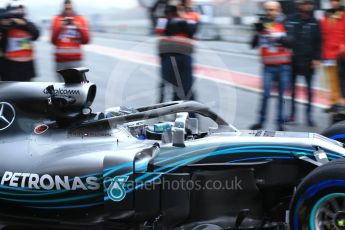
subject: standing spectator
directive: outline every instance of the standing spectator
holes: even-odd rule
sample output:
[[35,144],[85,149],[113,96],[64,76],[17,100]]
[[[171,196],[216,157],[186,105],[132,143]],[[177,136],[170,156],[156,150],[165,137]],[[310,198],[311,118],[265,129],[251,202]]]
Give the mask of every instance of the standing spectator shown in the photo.
[[29,81],[36,76],[35,68],[34,63],[34,53],[33,46],[32,42],[38,39],[39,35],[39,30],[32,22],[28,21],[25,17],[25,10],[24,6],[20,5],[18,6],[8,6],[7,13],[10,17],[5,19],[1,20],[1,26],[3,30],[3,40],[4,62],[5,70],[2,71],[1,75],[2,81]]
[[295,103],[296,91],[296,85],[298,76],[304,76],[307,86],[308,99],[307,112],[307,122],[308,126],[315,126],[312,116],[313,89],[312,86],[315,69],[320,66],[321,54],[321,35],[320,26],[314,15],[314,5],[313,0],[298,0],[297,3],[298,13],[289,20],[289,26],[293,28],[294,43],[293,48],[293,65],[292,88],[292,103],[291,114],[289,119],[290,123],[295,121],[296,107]]
[[51,38],[52,42],[56,47],[55,55],[56,59],[56,70],[74,68],[82,66],[82,61],[83,57],[81,47],[81,45],[89,43],[90,38],[89,27],[87,21],[84,17],[79,15],[75,13],[71,0],[65,0],[64,4],[64,8],[62,13],[53,19],[52,28],[52,36]]
[[[199,13],[193,7],[193,0],[182,0],[182,2],[181,17],[185,20],[186,20],[188,27],[191,40],[192,39],[193,39],[198,30],[198,29],[200,22],[201,17]],[[193,89],[194,82],[193,69],[194,64],[193,59],[193,55],[194,49],[193,47],[193,52],[188,55],[187,54],[185,66],[186,75],[185,79],[182,79],[182,84],[184,91],[185,95],[187,95],[187,98],[181,98],[180,96],[180,99],[187,100],[195,100],[195,95]]]
[[[2,73],[3,73],[5,68],[4,61],[4,41],[3,37],[4,33],[3,24],[2,25],[3,21],[3,20],[0,19],[0,82],[2,79]],[[0,9],[0,14],[1,16],[5,14],[4,10]]]
[[151,20],[152,26],[153,30],[152,28],[153,34],[155,29],[155,28],[157,24],[157,20],[160,18],[164,18],[165,16],[166,7],[169,5],[169,0],[156,0],[155,4],[149,9],[149,15]]
[[338,68],[336,60],[339,53],[345,46],[345,20],[344,9],[342,5],[340,0],[330,0],[331,9],[327,10],[324,17],[321,21],[322,39],[323,46],[322,53],[323,64],[326,76],[328,78],[331,94],[330,103],[331,101],[331,107],[325,111],[330,112],[336,111],[341,101],[340,83],[338,73]]
[[292,44],[292,40],[285,26],[285,17],[282,13],[281,6],[277,1],[269,1],[264,4],[266,15],[256,24],[256,32],[254,36],[252,44],[253,48],[258,46],[261,48],[261,52],[263,67],[263,95],[259,119],[258,123],[252,126],[251,129],[255,130],[262,129],[266,120],[268,101],[270,97],[272,85],[274,78],[278,76],[279,84],[279,101],[277,111],[278,115],[277,122],[277,130],[284,131],[284,95],[291,78],[291,52],[289,48]]
[[192,65],[192,56],[194,49],[193,37],[196,31],[197,22],[185,19],[188,15],[184,7],[168,6],[166,12],[167,17],[158,20],[156,31],[162,35],[159,42],[159,53],[161,58],[162,72],[162,78],[160,102],[164,102],[164,89],[167,83],[173,86],[174,92],[173,100],[194,100],[194,95],[192,90],[193,84]]
[[[191,0],[182,0],[182,5],[184,8],[185,12],[183,16],[183,18],[190,22],[190,23],[195,24],[199,24],[200,20],[201,17],[199,12],[196,11],[193,7],[193,1]],[[194,28],[197,29],[197,27]]]
[[337,57],[338,74],[340,83],[341,93],[341,99],[340,103],[341,105],[341,109],[344,109],[345,107],[345,49],[342,49]]

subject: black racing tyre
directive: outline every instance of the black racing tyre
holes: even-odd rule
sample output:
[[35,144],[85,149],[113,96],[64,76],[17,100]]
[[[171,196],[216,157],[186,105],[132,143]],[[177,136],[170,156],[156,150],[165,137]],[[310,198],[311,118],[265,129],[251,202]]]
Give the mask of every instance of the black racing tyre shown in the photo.
[[323,136],[345,143],[345,121],[344,121],[337,123],[333,125],[332,126],[321,133]]
[[333,229],[340,230],[345,230],[345,159],[341,159],[329,163],[314,170],[302,181],[293,197],[290,208],[290,214],[289,218],[290,230],[329,230]]

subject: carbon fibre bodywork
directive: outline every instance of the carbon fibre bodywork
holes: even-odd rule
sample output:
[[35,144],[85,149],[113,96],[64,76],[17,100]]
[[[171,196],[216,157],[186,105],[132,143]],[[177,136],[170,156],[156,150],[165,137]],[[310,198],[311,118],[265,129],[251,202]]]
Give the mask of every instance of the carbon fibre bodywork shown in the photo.
[[[91,106],[96,92],[95,85],[88,83],[68,83],[64,84],[42,83],[0,83],[0,222],[9,225],[26,225],[38,227],[79,228],[104,227],[118,229],[137,227],[147,229],[167,229],[174,228],[195,229],[199,226],[207,224],[229,229],[274,228],[285,222],[285,216],[294,189],[304,177],[323,163],[345,157],[345,151],[340,143],[315,134],[301,133],[254,131],[237,131],[206,107],[196,102],[175,102],[134,109],[129,112],[108,116],[102,113],[93,113],[83,114],[83,110]],[[148,134],[152,121],[170,115],[179,114],[183,112],[195,113],[212,118],[219,126],[207,132],[191,132],[184,126],[183,141],[176,141],[180,127],[175,126],[171,131],[172,139],[163,141]],[[219,181],[218,189],[206,187],[209,182]],[[133,125],[146,133],[138,135],[133,133]],[[183,181],[190,182],[194,185],[189,188],[182,188]],[[178,185],[172,188],[172,184],[177,181]],[[232,187],[223,187],[228,183]]]

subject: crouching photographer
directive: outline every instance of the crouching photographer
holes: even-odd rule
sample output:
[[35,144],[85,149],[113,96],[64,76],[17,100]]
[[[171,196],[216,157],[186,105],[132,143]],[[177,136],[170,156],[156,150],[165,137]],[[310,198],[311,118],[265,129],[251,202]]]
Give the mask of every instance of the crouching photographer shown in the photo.
[[39,35],[39,30],[34,24],[26,19],[25,7],[22,5],[14,6],[10,5],[0,14],[0,27],[2,59],[0,65],[2,65],[1,78],[2,81],[30,81],[35,76],[34,57],[33,46],[32,42],[38,39]]

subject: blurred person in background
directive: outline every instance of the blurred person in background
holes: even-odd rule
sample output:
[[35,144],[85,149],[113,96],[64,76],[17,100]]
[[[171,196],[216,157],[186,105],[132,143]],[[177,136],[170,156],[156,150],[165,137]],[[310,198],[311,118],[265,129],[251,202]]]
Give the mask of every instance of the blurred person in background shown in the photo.
[[169,0],[156,0],[155,4],[149,9],[149,13],[152,25],[152,31],[153,35],[155,32],[155,28],[157,24],[157,20],[160,18],[164,18],[165,16],[166,7],[169,5]]
[[341,99],[340,103],[341,107],[340,109],[343,111],[345,111],[345,52],[343,51],[341,51],[337,57],[338,74],[339,78],[341,95]]
[[[200,13],[195,10],[193,6],[193,1],[191,0],[182,0],[182,4],[181,4],[184,9],[185,13],[182,15],[184,19],[191,23],[193,23],[197,25],[200,23],[201,17]],[[197,26],[194,28],[197,29]],[[196,32],[195,30],[194,34]]]
[[195,17],[190,16],[188,10],[187,12],[184,4],[180,6],[168,6],[166,10],[166,18],[160,18],[157,23],[156,32],[161,35],[159,42],[159,53],[161,60],[161,71],[162,79],[160,96],[159,101],[164,103],[165,99],[165,89],[167,85],[171,85],[173,88],[173,100],[177,101],[180,100],[195,100],[193,89],[192,89],[194,80],[193,75],[193,68],[192,55],[194,51],[194,44],[193,37],[197,30],[197,26],[198,22]]
[[[190,36],[189,38],[194,39],[194,37],[198,31],[199,26],[200,24],[201,16],[199,12],[197,12],[193,6],[193,0],[182,0],[181,9],[181,16],[187,23]],[[195,100],[195,95],[193,91],[194,80],[193,71],[194,62],[193,60],[193,56],[192,56],[195,51],[195,48],[193,48],[193,52],[189,55],[188,60],[186,68],[186,79],[183,80],[182,83],[184,90],[185,94],[188,91],[190,96],[186,98],[181,98],[184,100]],[[195,46],[193,42],[192,40],[192,45]]]
[[5,67],[1,74],[1,79],[4,81],[21,81],[25,82],[30,81],[36,76],[34,61],[34,51],[32,42],[37,40],[40,34],[38,29],[35,24],[34,24],[25,18],[26,14],[24,5],[8,5],[6,12],[6,17],[0,20],[0,23],[2,31],[2,36],[3,64]]
[[51,42],[55,45],[56,49],[55,54],[56,66],[56,70],[68,69],[73,68],[82,67],[82,62],[83,56],[81,46],[89,43],[90,39],[90,35],[88,22],[84,17],[79,15],[74,11],[73,6],[71,0],[65,0],[63,12],[59,15],[54,17],[52,24],[52,29]]
[[324,17],[320,21],[322,33],[322,55],[323,63],[325,74],[329,82],[331,94],[330,101],[332,106],[325,112],[334,112],[338,109],[341,102],[341,97],[339,77],[339,70],[337,64],[337,58],[339,54],[345,50],[345,19],[344,8],[340,0],[330,0],[331,9],[327,10]]
[[311,127],[315,125],[312,115],[313,89],[312,85],[313,83],[313,76],[316,69],[320,66],[321,54],[321,33],[320,26],[314,15],[314,4],[313,0],[298,0],[296,1],[298,12],[296,15],[292,16],[288,21],[288,26],[292,27],[294,40],[293,49],[293,70],[291,90],[292,92],[292,101],[291,114],[289,118],[289,122],[296,122],[296,105],[295,101],[296,95],[296,87],[298,76],[303,76],[307,85],[308,104],[307,107],[307,124]]
[[3,37],[4,33],[4,29],[2,27],[2,22],[1,18],[3,18],[2,15],[3,17],[5,13],[5,9],[0,9],[0,82],[2,79],[2,73],[5,69],[4,60],[4,43],[3,45],[4,40]]
[[288,29],[285,25],[285,16],[283,15],[280,3],[275,1],[267,1],[264,5],[266,13],[255,26],[255,34],[253,38],[252,45],[253,48],[260,46],[263,66],[263,97],[261,103],[260,115],[257,123],[250,128],[253,130],[258,130],[263,128],[266,121],[268,103],[271,93],[272,86],[276,76],[279,82],[279,92],[277,113],[277,130],[282,131],[284,130],[285,115],[284,112],[284,95],[291,79],[292,70],[291,63],[291,48],[293,40]]

